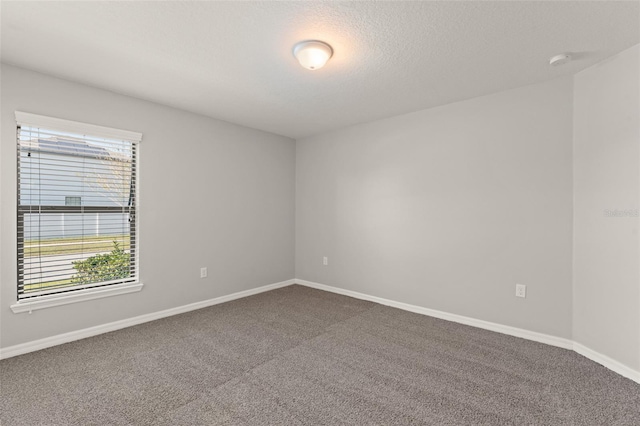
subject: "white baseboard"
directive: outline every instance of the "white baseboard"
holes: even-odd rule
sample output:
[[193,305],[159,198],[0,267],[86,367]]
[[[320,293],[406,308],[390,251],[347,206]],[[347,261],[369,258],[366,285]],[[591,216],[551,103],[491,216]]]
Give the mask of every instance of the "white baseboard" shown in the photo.
[[573,350],[583,356],[623,376],[640,384],[640,372],[636,371],[629,367],[613,359],[591,349],[577,342],[573,342]]
[[295,280],[290,280],[284,281],[207,300],[193,303],[157,312],[87,328],[41,339],[0,349],[0,359],[8,358],[89,337],[163,318],[199,309],[268,291],[294,284]]
[[292,279],[211,299],[118,321],[70,332],[0,349],[0,360],[62,344],[171,316],[219,304],[283,287],[296,284],[373,302],[407,311],[425,315],[538,342],[572,350],[605,367],[640,384],[640,372],[624,365],[581,344],[571,340],[541,333],[440,311],[369,295],[300,279]]
[[537,332],[472,318],[404,303],[339,288],[313,282],[296,279],[295,282],[301,285],[373,302],[407,311],[450,321],[517,337],[567,349],[572,349],[573,343],[571,340]]
[[568,339],[491,322],[435,310],[382,298],[300,279],[296,279],[294,283],[313,288],[373,302],[407,311],[425,315],[471,326],[559,347],[572,350],[605,367],[619,374],[640,384],[640,373],[608,357],[590,349],[583,345]]

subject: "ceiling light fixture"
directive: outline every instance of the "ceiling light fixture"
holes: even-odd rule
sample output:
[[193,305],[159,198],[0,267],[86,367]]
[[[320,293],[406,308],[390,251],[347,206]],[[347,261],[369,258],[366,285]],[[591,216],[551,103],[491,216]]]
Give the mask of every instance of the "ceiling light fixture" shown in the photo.
[[299,62],[301,66],[310,70],[316,70],[322,68],[331,57],[333,53],[333,50],[329,44],[316,40],[310,40],[308,41],[303,41],[296,44],[293,49],[293,54]]

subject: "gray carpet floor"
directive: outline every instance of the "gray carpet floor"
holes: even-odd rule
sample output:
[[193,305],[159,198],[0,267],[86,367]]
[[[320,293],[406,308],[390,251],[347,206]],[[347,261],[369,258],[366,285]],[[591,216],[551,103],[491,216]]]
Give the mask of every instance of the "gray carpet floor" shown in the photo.
[[574,352],[296,285],[1,361],[0,365],[2,425],[450,425],[640,425],[640,386],[579,355]]

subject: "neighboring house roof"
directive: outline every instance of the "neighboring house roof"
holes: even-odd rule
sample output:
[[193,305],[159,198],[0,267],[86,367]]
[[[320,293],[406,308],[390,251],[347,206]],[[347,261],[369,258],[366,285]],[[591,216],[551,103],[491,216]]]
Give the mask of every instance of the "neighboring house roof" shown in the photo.
[[63,155],[68,155],[120,161],[129,161],[130,158],[120,153],[114,152],[101,147],[90,144],[83,140],[69,137],[51,137],[44,139],[38,138],[27,141],[21,141],[21,145],[28,150],[34,152],[49,153]]

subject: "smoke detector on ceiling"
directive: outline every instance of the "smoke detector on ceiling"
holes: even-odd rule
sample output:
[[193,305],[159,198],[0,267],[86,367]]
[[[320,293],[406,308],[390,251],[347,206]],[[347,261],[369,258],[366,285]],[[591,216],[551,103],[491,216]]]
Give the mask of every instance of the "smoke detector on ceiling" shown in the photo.
[[563,53],[554,56],[550,58],[549,63],[552,66],[560,66],[572,60],[571,55],[567,53]]

